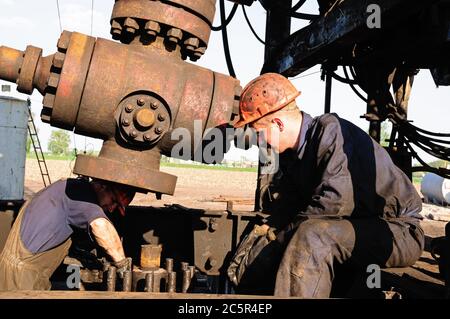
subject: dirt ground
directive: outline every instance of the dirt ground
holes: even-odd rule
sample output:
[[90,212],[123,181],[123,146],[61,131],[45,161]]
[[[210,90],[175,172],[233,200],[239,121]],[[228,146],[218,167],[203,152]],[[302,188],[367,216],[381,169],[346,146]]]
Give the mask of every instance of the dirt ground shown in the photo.
[[[236,199],[237,197],[242,204],[233,206],[239,210],[252,210],[254,193],[256,186],[257,173],[249,172],[237,172],[221,170],[203,169],[192,169],[172,167],[162,167],[161,171],[178,176],[177,184],[174,196],[167,196],[163,195],[162,200],[157,200],[153,194],[137,194],[131,205],[154,206],[162,206],[168,204],[179,204],[187,207],[194,208],[215,209],[222,210],[226,208],[226,203],[220,198]],[[27,159],[26,163],[25,186],[25,198],[27,199],[42,188],[44,186],[37,162],[35,159]],[[47,160],[47,165],[52,182],[62,178],[73,177],[72,170],[74,162],[59,160]]]
[[[179,168],[175,167],[161,167],[162,171],[178,176],[177,184],[174,196],[163,196],[162,200],[157,200],[153,194],[137,194],[131,205],[154,206],[160,206],[174,204],[179,204],[187,207],[194,208],[213,209],[222,210],[226,208],[226,202],[220,198],[233,199],[239,199],[239,204],[233,206],[238,210],[252,210],[257,177],[256,173],[250,172],[237,172],[221,170]],[[429,231],[437,236],[442,236],[444,231],[445,220],[438,220],[437,216],[450,216],[450,209],[429,204],[423,204],[423,209],[422,213],[425,219],[424,227]],[[36,160],[27,158],[26,165],[25,190],[25,198],[27,199],[42,188],[43,184],[38,165]],[[47,164],[50,176],[52,181],[73,176],[71,172],[75,161],[47,160]]]

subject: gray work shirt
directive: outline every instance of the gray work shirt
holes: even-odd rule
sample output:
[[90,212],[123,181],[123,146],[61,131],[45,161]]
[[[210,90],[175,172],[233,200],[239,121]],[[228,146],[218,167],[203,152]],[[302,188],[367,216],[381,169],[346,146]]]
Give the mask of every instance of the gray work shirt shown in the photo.
[[33,253],[37,253],[49,250],[59,245],[68,239],[73,232],[72,227],[87,230],[91,222],[98,218],[107,218],[103,210],[98,203],[96,194],[88,181],[81,179],[69,179],[65,180],[60,180],[52,184],[35,195],[26,208],[22,222],[21,229],[21,238],[23,243],[28,250]]
[[354,218],[377,217],[390,219],[400,218],[412,221],[422,219],[420,213],[422,206],[422,201],[416,190],[408,178],[392,161],[387,151],[372,139],[368,134],[352,123],[343,119],[334,114],[327,114],[314,118],[303,112],[303,119],[298,141],[298,149],[282,154],[280,163],[283,189],[288,192],[290,215],[346,216]]

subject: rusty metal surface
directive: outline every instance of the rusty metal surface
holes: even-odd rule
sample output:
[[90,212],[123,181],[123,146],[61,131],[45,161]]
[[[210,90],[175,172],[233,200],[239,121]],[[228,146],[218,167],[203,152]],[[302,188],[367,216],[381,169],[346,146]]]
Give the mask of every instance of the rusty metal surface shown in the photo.
[[[60,77],[57,86],[56,94],[54,100],[53,105],[43,105],[48,108],[52,108],[51,115],[51,125],[70,130],[74,127],[76,120],[88,70],[96,39],[76,32],[71,34],[69,46],[66,53],[58,52],[53,61],[53,70],[60,70]],[[46,94],[51,95],[51,93]]]
[[18,78],[20,68],[23,62],[24,52],[11,48],[4,46],[0,46],[0,79],[15,83]]
[[[138,21],[144,21],[144,24],[150,21],[157,22],[164,25],[165,35],[168,36],[169,27],[176,28],[183,32],[183,39],[186,40],[190,37],[196,37],[202,42],[202,46],[207,46],[211,31],[210,27],[211,21],[215,15],[211,11],[210,0],[203,3],[196,1],[197,5],[189,8],[195,12],[196,7],[201,9],[203,13],[208,15],[208,17],[196,15],[186,10],[179,6],[173,6],[170,1],[166,1],[162,2],[158,1],[134,0],[120,0],[115,2],[111,18],[112,27],[121,30],[121,34],[127,38],[141,35],[141,30]],[[178,1],[183,3],[188,7],[195,2]],[[142,33],[145,32],[143,27]]]
[[[124,248],[128,257],[139,258],[141,252],[140,247],[143,237],[147,243],[162,244],[163,248],[161,258],[165,261],[166,271],[178,271],[177,265],[181,265],[181,262],[187,262],[201,273],[216,276],[221,274],[227,262],[227,256],[235,250],[245,229],[252,223],[261,218],[262,215],[252,212],[240,212],[190,209],[175,205],[163,208],[145,207],[128,207],[124,222],[125,226],[122,234],[124,238]],[[189,270],[193,273],[194,269],[188,265]]]
[[162,246],[160,245],[155,245],[149,244],[147,245],[141,245],[141,249],[140,266],[143,270],[158,269],[160,266],[161,262],[160,258],[161,256]]
[[27,46],[24,56],[24,60],[20,69],[19,76],[17,83],[17,90],[22,93],[27,94],[31,94],[34,88],[33,86],[33,82],[38,63],[41,57],[42,53],[42,49],[35,47],[31,46]]
[[277,72],[289,76],[294,76],[321,62],[330,57],[330,52],[333,52],[333,57],[339,57],[338,53],[344,47],[352,47],[357,43],[377,35],[376,31],[367,29],[367,20],[368,16],[367,9],[369,4],[376,4],[380,6],[383,19],[383,29],[388,27],[390,23],[404,21],[413,10],[417,11],[422,7],[431,5],[432,1],[422,1],[420,6],[412,6],[408,0],[377,1],[369,0],[346,0],[339,6],[338,10],[332,10],[327,15],[320,18],[306,27],[301,29],[293,34],[281,45],[277,49],[278,53],[273,55],[265,64],[263,68],[263,72]]
[[216,0],[206,0],[202,1],[194,0],[165,0],[165,2],[170,3],[174,3],[191,11],[195,11],[195,13],[201,16],[206,19],[212,24],[214,20],[214,17],[216,9]]
[[[203,137],[207,128],[223,127],[230,121],[237,104],[241,88],[236,79],[185,62],[180,58],[198,59],[205,51],[210,32],[210,23],[213,19],[215,1],[173,1],[121,0],[116,2],[112,17],[113,34],[127,34],[130,46],[73,32],[64,31],[57,42],[58,52],[44,59],[39,48],[29,47],[26,52],[0,47],[0,77],[9,81],[19,80],[19,89],[30,94],[34,87],[44,94],[41,118],[46,123],[105,141],[98,158],[83,156],[77,158],[74,173],[134,186],[143,192],[173,194],[176,180],[174,176],[159,172],[160,154],[171,156],[172,147],[180,140],[172,140],[171,133],[178,128],[186,129],[192,136],[194,132],[199,136],[192,139],[191,158],[201,160],[194,157],[195,151],[201,151]],[[132,38],[138,36],[140,31],[155,38],[139,46]],[[163,22],[155,23],[152,14]],[[193,121],[201,121],[197,129]]]
[[85,176],[89,176],[94,178],[111,181],[139,188],[140,189],[164,194],[173,195],[177,178],[175,176],[161,172],[157,170],[148,169],[143,167],[138,167],[122,162],[103,157],[95,157],[83,155],[78,155],[74,166],[73,173]]

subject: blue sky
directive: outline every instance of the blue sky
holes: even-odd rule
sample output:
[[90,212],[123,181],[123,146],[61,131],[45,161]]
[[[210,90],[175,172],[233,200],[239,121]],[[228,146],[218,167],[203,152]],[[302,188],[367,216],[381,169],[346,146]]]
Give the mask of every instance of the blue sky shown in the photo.
[[[60,30],[55,0],[0,0],[0,44],[22,50],[29,44],[43,48],[45,56],[55,52]],[[450,132],[450,88],[446,87],[436,88],[428,70],[422,70],[415,80],[410,103],[410,118],[417,126],[433,131]],[[237,76],[243,86],[259,74],[263,62],[264,48],[252,35],[243,17],[240,7],[229,27],[229,36],[231,53]],[[315,116],[319,115],[323,112],[325,83],[320,80],[319,67],[305,71],[304,75],[313,74],[291,80],[302,93],[297,102],[301,109]],[[349,86],[333,81],[332,111],[351,121],[365,130],[369,123],[359,118],[365,111],[366,106],[351,90]],[[91,0],[60,0],[62,29],[90,34],[91,30]],[[196,64],[227,74],[227,71],[220,32],[213,32],[205,55]],[[93,36],[109,39],[109,20],[114,0],[94,0]],[[246,10],[259,36],[264,38],[265,22],[265,13],[258,1]],[[78,149],[99,149],[102,141],[76,136],[75,141]],[[45,148],[47,140],[53,128],[40,122],[39,115],[36,118],[40,136]],[[255,149],[248,151],[233,150],[227,154],[227,158],[238,159],[242,156],[255,159],[257,151]],[[35,114],[40,115],[42,98],[36,91],[32,96],[32,107]],[[304,12],[317,13],[316,1],[308,0]],[[302,27],[306,23],[293,19],[292,32]],[[217,7],[215,25],[219,25],[219,12]],[[231,9],[232,3],[227,1],[227,11]],[[28,97],[15,92],[15,96],[26,98]]]

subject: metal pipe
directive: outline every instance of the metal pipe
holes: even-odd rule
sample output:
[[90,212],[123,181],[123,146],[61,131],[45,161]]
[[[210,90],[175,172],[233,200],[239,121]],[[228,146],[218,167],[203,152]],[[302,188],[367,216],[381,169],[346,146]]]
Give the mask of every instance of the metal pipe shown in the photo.
[[326,79],[325,98],[325,106],[324,113],[326,114],[331,112],[331,101],[332,81],[332,74],[331,76],[332,71],[329,69],[327,70],[326,71]]
[[0,46],[0,79],[2,79],[11,82],[16,82],[19,76],[19,71],[21,66],[23,62],[24,52],[11,48],[4,46]]
[[188,269],[187,269],[183,271],[182,286],[182,292],[185,293],[187,292],[190,286],[191,280],[191,271]]
[[171,273],[173,270],[173,259],[171,258],[166,258],[165,263],[165,268],[168,273]]
[[145,277],[145,291],[148,292],[153,292],[154,282],[154,272],[149,272],[151,273],[147,273]]
[[126,292],[130,292],[131,291],[132,283],[132,272],[130,271],[125,271],[124,273],[122,291]]
[[195,273],[195,266],[189,266],[188,268],[190,272],[191,279],[194,277]]
[[107,291],[115,291],[116,289],[116,267],[112,266],[111,265],[108,269],[107,276],[106,285],[107,283]]
[[181,268],[180,268],[182,272],[188,269],[189,263],[185,262],[181,262]]
[[170,272],[169,271],[168,275],[166,291],[170,293],[174,293],[176,290],[176,272],[172,272],[174,271]]

